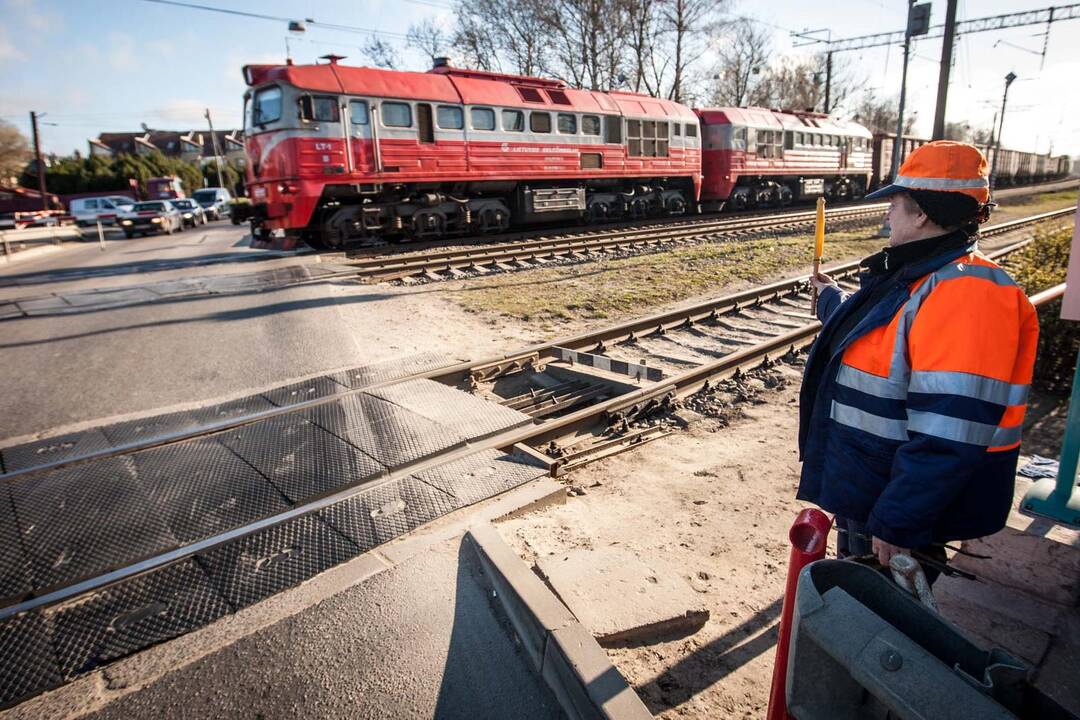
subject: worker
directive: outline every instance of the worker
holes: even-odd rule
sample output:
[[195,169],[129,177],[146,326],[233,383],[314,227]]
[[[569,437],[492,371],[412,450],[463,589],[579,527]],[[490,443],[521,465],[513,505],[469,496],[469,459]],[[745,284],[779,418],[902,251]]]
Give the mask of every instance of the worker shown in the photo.
[[[1004,270],[977,251],[978,225],[988,220],[990,209],[986,159],[974,145],[936,140],[913,150],[891,184],[865,196],[869,199],[888,198],[889,244],[861,262],[858,290],[849,296],[825,273],[810,279],[819,292],[818,315],[824,324],[807,360],[801,392],[799,442],[802,468],[798,497],[836,514],[839,556],[874,555],[885,568],[894,554],[912,554],[944,563],[944,542],[987,536],[1003,528],[1011,506],[1021,432],[1038,339],[1037,314],[1025,294]],[[937,577],[930,564],[927,579]]]

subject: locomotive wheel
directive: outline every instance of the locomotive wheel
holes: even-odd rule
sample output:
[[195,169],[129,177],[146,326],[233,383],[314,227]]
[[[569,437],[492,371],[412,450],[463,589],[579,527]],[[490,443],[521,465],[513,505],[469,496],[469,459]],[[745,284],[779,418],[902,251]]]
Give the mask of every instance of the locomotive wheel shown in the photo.
[[607,203],[599,202],[594,202],[588,206],[588,211],[587,222],[591,224],[597,224],[605,222],[608,218],[609,214],[609,208]]

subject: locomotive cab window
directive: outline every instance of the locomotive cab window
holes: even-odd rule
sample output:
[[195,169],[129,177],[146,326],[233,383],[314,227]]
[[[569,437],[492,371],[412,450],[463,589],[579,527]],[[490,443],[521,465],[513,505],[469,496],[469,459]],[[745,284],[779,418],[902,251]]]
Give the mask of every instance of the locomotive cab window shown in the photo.
[[281,118],[282,110],[282,90],[278,87],[269,87],[258,91],[255,95],[252,106],[252,126],[259,126],[275,122]]
[[472,129],[476,130],[485,130],[489,131],[495,129],[495,114],[492,108],[472,108],[470,112]]
[[601,132],[601,124],[599,116],[583,115],[581,119],[581,125],[582,133],[586,135],[599,136]]
[[436,118],[439,129],[446,129],[459,130],[464,128],[464,117],[462,108],[454,106],[449,106],[441,105],[437,107]]
[[355,125],[369,125],[369,112],[367,102],[362,100],[351,100],[349,104],[349,113],[351,123]]
[[551,117],[549,113],[545,112],[534,112],[530,112],[530,130],[535,133],[551,133]]
[[384,102],[382,105],[382,116],[383,124],[388,127],[396,127],[407,128],[412,126],[412,115],[410,106],[406,103],[394,102]]
[[299,98],[300,114],[301,120],[309,122],[338,122],[340,118],[337,98],[333,96],[304,95]]
[[524,115],[522,111],[514,110],[502,110],[502,125],[504,131],[513,132],[522,132],[525,130]]
[[577,118],[574,114],[558,113],[558,130],[560,134],[577,134]]
[[674,137],[678,137],[681,136],[681,129],[682,127],[680,123],[673,123],[672,128]]
[[691,137],[696,138],[698,135],[698,128],[696,124],[686,124],[685,129],[685,137]]
[[622,118],[619,116],[605,116],[605,142],[612,144],[622,144]]

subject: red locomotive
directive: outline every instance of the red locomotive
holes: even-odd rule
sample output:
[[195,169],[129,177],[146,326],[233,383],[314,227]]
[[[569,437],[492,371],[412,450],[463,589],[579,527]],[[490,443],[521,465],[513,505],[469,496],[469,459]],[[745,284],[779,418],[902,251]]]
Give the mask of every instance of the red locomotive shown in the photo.
[[[499,233],[514,225],[544,221],[579,222],[785,205],[821,195],[838,200],[858,198],[883,181],[892,144],[890,136],[874,136],[863,126],[816,113],[750,108],[690,108],[673,102],[633,93],[575,90],[560,81],[453,68],[443,60],[427,73],[348,67],[329,55],[327,64],[245,66],[245,139],[248,158],[247,185],[260,243],[287,249],[302,241],[318,248],[336,248],[377,237],[434,238],[456,234]],[[1001,151],[1000,185],[1063,176],[1069,159]],[[923,142],[905,138],[905,150]]]
[[859,198],[868,190],[871,173],[871,133],[861,125],[810,112],[788,112],[753,107],[749,108],[711,108],[696,110],[702,124],[703,148],[703,178],[701,205],[704,210],[718,210],[725,206],[738,210],[753,207],[778,207],[821,195],[838,200]]
[[330,55],[328,64],[245,66],[245,139],[248,158],[248,187],[261,240],[268,242],[276,229],[275,247],[291,247],[301,240],[316,247],[339,247],[373,237],[398,236],[429,239],[455,233],[501,232],[520,222],[593,220],[685,213],[695,207],[702,181],[698,117],[687,107],[670,101],[629,93],[576,90],[559,81],[451,68],[445,61],[426,73],[347,67]]

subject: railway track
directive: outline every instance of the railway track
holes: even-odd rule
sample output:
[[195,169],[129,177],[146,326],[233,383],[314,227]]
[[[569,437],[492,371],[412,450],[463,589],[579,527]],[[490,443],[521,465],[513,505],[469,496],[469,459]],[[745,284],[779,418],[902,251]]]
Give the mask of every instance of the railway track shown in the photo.
[[[554,262],[591,259],[604,254],[648,251],[679,244],[714,241],[770,231],[786,231],[813,226],[815,211],[798,211],[763,216],[726,218],[682,222],[585,234],[575,234],[506,243],[474,248],[439,249],[402,257],[384,257],[350,261],[351,271],[366,282],[384,282],[408,279],[443,280],[469,275],[529,268]],[[878,203],[859,207],[845,207],[828,211],[827,216],[832,223],[845,223],[880,216],[887,204]]]
[[[187,631],[294,584],[440,516],[545,473],[555,474],[667,434],[671,426],[656,420],[689,396],[782,356],[794,357],[811,343],[821,325],[809,315],[806,277],[795,278],[524,349],[479,362],[442,366],[429,358],[407,368],[389,364],[305,381],[179,418],[178,413],[116,424],[2,451],[0,486],[16,517],[0,517],[0,531],[24,533],[0,545],[0,664],[9,667],[44,667],[41,655],[57,652],[56,671],[32,682],[22,678],[12,691],[0,678],[0,702],[12,702],[79,676],[96,666]],[[1065,215],[1063,210],[987,228],[983,234],[997,239]],[[440,407],[406,423],[403,411],[416,407],[416,396],[436,400]],[[856,262],[826,269],[843,285],[853,288]],[[267,481],[282,498],[232,489]],[[51,531],[45,519],[50,506],[42,498],[54,497],[61,516]],[[15,563],[10,548],[53,548]],[[1022,239],[992,254],[1001,259],[1029,242]],[[1062,286],[1032,298],[1039,304],[1059,296]],[[448,435],[436,443],[418,429]],[[169,522],[154,532],[155,511]],[[203,475],[208,483],[186,491]],[[67,525],[93,523],[78,532]],[[234,513],[252,504],[244,518]]]
[[[663,219],[629,225],[613,225],[567,233],[526,234],[495,244],[461,247],[461,241],[443,241],[424,245],[384,247],[369,253],[357,253],[345,261],[352,269],[346,272],[368,282],[385,282],[419,280],[430,281],[459,278],[463,276],[520,270],[560,262],[577,262],[612,254],[648,252],[675,245],[717,240],[765,231],[786,231],[804,228],[814,220],[814,211],[804,210],[783,212],[765,211],[677,220]],[[828,209],[827,215],[830,222],[844,224],[868,219],[884,213],[888,203],[860,204],[855,203]],[[999,199],[1074,187],[1075,180],[999,190],[995,197]]]

